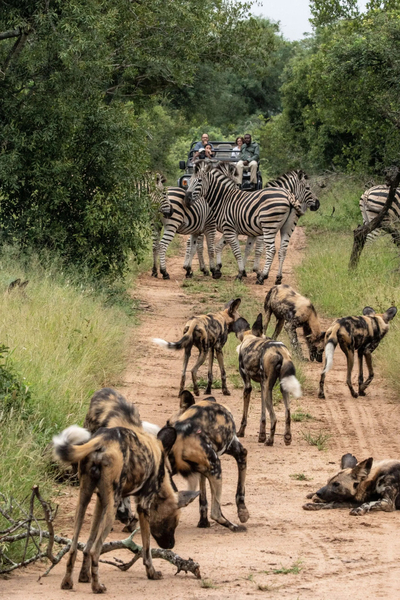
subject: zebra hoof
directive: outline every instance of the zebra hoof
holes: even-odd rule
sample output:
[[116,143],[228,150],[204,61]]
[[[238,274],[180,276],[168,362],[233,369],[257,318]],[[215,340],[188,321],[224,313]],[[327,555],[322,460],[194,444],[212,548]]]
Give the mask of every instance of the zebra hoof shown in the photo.
[[158,276],[158,272],[156,270],[152,270],[151,276],[157,278]]
[[210,273],[207,269],[203,269],[201,270],[204,276],[209,276],[210,274]]
[[216,268],[217,270],[221,270],[222,268],[222,263],[218,263],[216,266]]
[[259,285],[264,285],[264,278],[259,276],[258,278],[257,276],[256,284]]
[[245,278],[247,278],[247,274],[245,270],[244,269],[242,276]]
[[170,278],[169,274],[166,272],[164,272],[163,275],[163,279],[165,280],[169,280]]
[[212,278],[215,279],[219,279],[223,276],[222,275],[221,271],[217,270],[212,273]]
[[243,276],[242,274],[238,274],[235,279],[237,281],[241,281],[243,277]]
[[193,278],[193,271],[189,270],[187,270],[185,277],[186,278],[188,279]]
[[282,276],[277,276],[275,281],[275,285],[280,285],[282,282]]

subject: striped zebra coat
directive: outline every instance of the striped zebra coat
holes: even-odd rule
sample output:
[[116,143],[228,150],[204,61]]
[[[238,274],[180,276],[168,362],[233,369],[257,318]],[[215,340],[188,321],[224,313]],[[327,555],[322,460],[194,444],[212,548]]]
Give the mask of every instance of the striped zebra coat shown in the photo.
[[[237,189],[236,183],[225,174],[226,166],[219,164],[205,164],[200,161],[196,165],[186,193],[186,201],[188,205],[195,205],[197,200],[202,197],[206,200],[215,219],[218,229],[223,231],[225,238],[230,244],[235,257],[238,263],[238,279],[242,279],[244,272],[244,264],[237,235],[244,235],[256,238],[262,234],[266,251],[266,262],[262,272],[258,272],[257,283],[262,284],[268,277],[273,258],[275,254],[275,240],[278,230],[281,234],[281,242],[279,252],[279,269],[275,284],[281,283],[283,266],[288,244],[299,217],[308,207],[312,210],[317,210],[320,204],[318,199],[312,194],[308,186],[301,186],[297,199],[289,190],[278,187],[271,187],[252,192],[245,192]],[[232,171],[237,170],[232,165]]]
[[[293,193],[296,198],[303,198],[307,195],[311,197],[312,193],[308,181],[308,176],[303,170],[292,170],[274,180],[269,181],[264,188],[276,187],[283,188]],[[252,271],[258,273],[260,269],[259,265],[264,247],[263,236],[257,238],[248,238],[245,249],[244,262],[244,268],[246,268],[247,260],[255,243],[255,258]],[[223,249],[227,243],[223,235],[217,244],[216,249],[217,269],[222,269],[222,262],[221,258]],[[304,206],[300,207],[301,215],[306,211],[306,202]]]
[[[185,191],[177,187],[169,187],[159,205],[159,209],[162,215],[159,223],[153,225],[153,263],[152,276],[157,277],[158,273],[157,265],[159,256],[160,270],[164,280],[170,278],[166,268],[166,251],[176,233],[190,235],[187,243],[185,259],[183,267],[186,271],[186,278],[192,277],[191,265],[196,249],[199,257],[200,269],[205,275],[209,274],[204,262],[203,251],[203,232],[206,238],[210,263],[210,269],[214,278],[218,278],[222,275],[215,270],[215,239],[216,229],[215,222],[208,205],[202,198],[194,206],[185,206]],[[160,242],[162,226],[164,226],[164,232]]]
[[[366,190],[361,196],[359,204],[362,215],[364,225],[370,223],[381,211],[387,199],[389,192],[389,187],[385,185],[378,185]],[[396,195],[393,204],[386,217],[383,221],[380,228],[373,231],[367,236],[367,241],[372,242],[384,231],[390,233],[396,245],[400,245],[400,231],[397,230],[400,219],[400,188],[397,188]]]

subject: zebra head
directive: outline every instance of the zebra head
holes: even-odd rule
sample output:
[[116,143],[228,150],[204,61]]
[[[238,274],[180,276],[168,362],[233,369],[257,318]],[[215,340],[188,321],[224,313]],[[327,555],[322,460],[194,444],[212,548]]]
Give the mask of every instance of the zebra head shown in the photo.
[[192,176],[191,176],[189,184],[185,194],[185,203],[188,208],[200,199],[199,198],[206,195],[210,184],[209,179],[206,175],[215,165],[208,161],[200,160],[195,164]]
[[167,189],[165,188],[165,184],[167,180],[165,176],[160,172],[156,172],[155,177],[155,196],[158,203],[158,208],[165,219],[171,218],[174,211],[171,202],[169,201]]
[[213,175],[221,174],[231,181],[233,185],[238,183],[238,175],[236,167],[234,164],[227,162],[222,162],[198,161],[195,166],[188,188],[185,195],[185,202],[189,207],[196,202],[200,197],[206,197],[213,179]]
[[301,170],[293,170],[279,177],[275,180],[271,181],[266,184],[266,187],[280,187],[288,190],[293,193],[297,200],[301,205],[303,215],[308,208],[312,211],[318,210],[320,206],[320,203],[318,199],[312,191],[310,187],[307,174]]

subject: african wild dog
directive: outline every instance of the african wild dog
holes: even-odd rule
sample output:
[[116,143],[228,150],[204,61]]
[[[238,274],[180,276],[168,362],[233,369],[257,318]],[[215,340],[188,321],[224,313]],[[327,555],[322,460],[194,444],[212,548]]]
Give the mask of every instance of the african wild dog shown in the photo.
[[[129,403],[119,392],[111,388],[104,388],[94,393],[91,399],[90,405],[85,419],[84,426],[92,435],[102,427],[138,427],[142,426],[145,431],[152,434],[156,437],[160,428],[153,424],[145,421],[141,421],[139,413],[137,409],[133,403]],[[137,513],[132,512],[130,496],[121,499],[116,512],[116,518],[125,525],[123,531],[132,532],[136,527],[138,520]]]
[[321,327],[317,314],[313,305],[309,299],[301,295],[287,285],[283,284],[271,287],[265,299],[264,308],[266,321],[264,325],[264,332],[265,334],[272,314],[276,317],[277,321],[274,333],[273,332],[272,339],[276,340],[284,325],[288,335],[293,349],[301,359],[303,358],[301,348],[297,337],[296,328],[302,327],[309,352],[311,361],[322,362],[323,348],[323,339],[326,333],[321,331]]
[[172,343],[154,337],[153,342],[163,347],[173,350],[185,349],[182,375],[180,384],[179,395],[184,391],[187,366],[193,345],[199,349],[199,357],[192,370],[193,391],[195,395],[199,396],[199,390],[197,382],[197,372],[199,368],[205,361],[208,353],[209,357],[208,376],[208,383],[205,394],[210,394],[212,389],[214,352],[215,351],[221,372],[222,389],[223,395],[230,395],[226,382],[226,375],[223,358],[223,347],[227,340],[228,335],[232,330],[232,325],[239,317],[238,308],[242,299],[238,298],[227,303],[222,311],[216,313],[191,317],[183,329],[183,337],[177,342]]
[[312,498],[313,502],[303,505],[304,510],[313,510],[343,508],[351,508],[350,515],[362,515],[371,511],[382,511],[391,512],[400,508],[400,461],[392,460],[374,461],[372,457],[358,463],[356,458],[350,454],[345,454],[341,460],[341,471],[329,480],[327,484],[314,494],[309,494],[307,498]]
[[72,574],[77,552],[78,539],[86,510],[93,493],[98,492],[90,534],[84,550],[84,556],[79,578],[79,582],[89,582],[91,577],[93,593],[103,593],[106,587],[99,582],[98,565],[101,548],[112,527],[116,509],[123,496],[134,495],[139,517],[143,548],[143,561],[149,579],[160,579],[163,575],[153,568],[150,546],[150,532],[162,548],[172,548],[175,543],[174,533],[179,521],[180,508],[185,506],[197,496],[197,492],[177,492],[171,478],[167,456],[176,439],[176,431],[171,427],[164,427],[157,438],[145,432],[142,427],[131,424],[127,426],[101,427],[92,438],[90,432],[77,426],[69,427],[53,439],[55,453],[58,459],[66,463],[79,462],[80,489],[72,543],[68,556],[66,572],[61,585],[62,589],[73,589]]
[[[354,398],[365,395],[365,390],[371,382],[374,376],[371,354],[377,347],[389,329],[389,323],[397,313],[397,307],[392,307],[382,314],[378,314],[370,307],[364,307],[363,316],[353,316],[337,319],[326,332],[325,339],[325,363],[320,380],[318,398],[325,398],[324,385],[326,373],[332,368],[334,351],[338,342],[347,359],[347,377],[346,382]],[[359,389],[358,395],[353,388],[351,380],[355,351],[358,351],[359,375],[358,379]],[[363,377],[363,357],[365,357],[369,375],[365,383]]]
[[[264,442],[269,446],[273,446],[277,419],[273,407],[272,391],[276,381],[279,377],[281,391],[285,407],[285,428],[284,441],[287,446],[292,442],[291,427],[290,404],[290,392],[297,398],[301,396],[301,387],[295,375],[296,371],[289,352],[282,342],[278,342],[264,337],[262,333],[262,314],[260,313],[252,328],[246,320],[242,318],[235,323],[235,333],[241,342],[237,349],[239,356],[239,371],[244,383],[243,400],[244,404],[242,420],[238,436],[244,438],[247,422],[247,418],[252,388],[251,380],[261,383],[261,413],[259,437],[258,442]],[[270,420],[270,436],[266,439],[266,408],[268,409]]]
[[185,392],[186,401],[193,404],[172,423],[177,435],[176,439],[169,456],[173,472],[179,473],[190,481],[197,483],[197,478],[193,475],[200,474],[200,519],[197,526],[203,528],[210,526],[207,514],[206,479],[208,479],[211,490],[211,518],[232,531],[237,531],[245,529],[231,522],[222,515],[221,506],[222,478],[220,456],[224,453],[234,457],[238,466],[238,481],[236,495],[236,501],[238,516],[241,523],[247,522],[249,514],[245,504],[245,484],[247,464],[247,451],[238,440],[234,420],[230,411],[224,406],[216,402],[215,398],[211,397],[194,404],[194,398],[190,392]]

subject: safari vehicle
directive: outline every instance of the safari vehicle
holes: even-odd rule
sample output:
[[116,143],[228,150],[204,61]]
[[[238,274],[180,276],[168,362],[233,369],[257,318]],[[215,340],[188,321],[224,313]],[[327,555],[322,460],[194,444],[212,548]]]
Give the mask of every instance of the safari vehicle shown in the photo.
[[[215,161],[228,161],[233,163],[238,162],[239,158],[234,155],[232,157],[232,149],[236,146],[236,142],[218,141],[210,141],[213,147]],[[179,161],[179,168],[185,172],[178,180],[178,186],[183,189],[187,189],[193,170],[194,165],[193,161],[194,153],[194,148],[197,142],[193,142],[191,145],[188,156],[187,161],[183,160]],[[250,171],[244,171],[243,174],[242,190],[251,189],[250,178]],[[257,174],[256,190],[262,189],[263,185],[261,172],[258,169]]]

